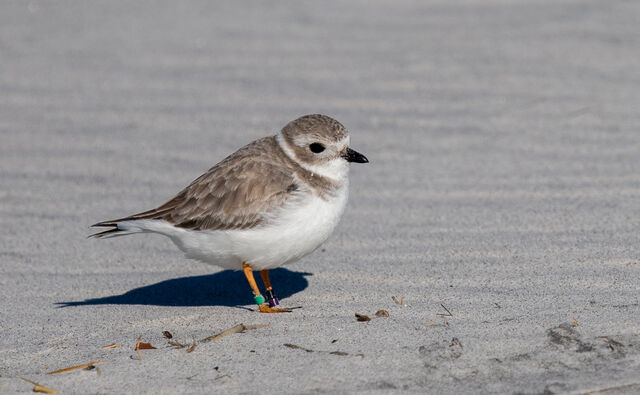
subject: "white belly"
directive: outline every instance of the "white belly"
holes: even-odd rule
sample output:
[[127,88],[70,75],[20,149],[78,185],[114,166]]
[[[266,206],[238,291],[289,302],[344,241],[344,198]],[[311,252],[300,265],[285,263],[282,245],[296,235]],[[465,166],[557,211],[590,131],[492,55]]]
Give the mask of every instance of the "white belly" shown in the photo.
[[346,205],[348,194],[348,185],[344,185],[331,200],[324,200],[314,195],[307,195],[305,199],[298,199],[286,204],[283,208],[273,215],[267,225],[247,230],[207,231],[198,231],[176,228],[165,222],[172,230],[159,232],[170,237],[188,258],[199,260],[229,269],[240,270],[243,262],[249,263],[254,270],[270,269],[296,261],[318,248],[330,235],[338,223]]

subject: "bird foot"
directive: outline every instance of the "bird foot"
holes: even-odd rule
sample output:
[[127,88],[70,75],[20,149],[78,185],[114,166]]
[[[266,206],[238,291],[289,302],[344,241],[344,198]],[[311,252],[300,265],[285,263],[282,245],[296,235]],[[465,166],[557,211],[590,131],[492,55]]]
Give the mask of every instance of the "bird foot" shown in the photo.
[[293,309],[283,308],[275,308],[271,307],[266,303],[264,303],[260,305],[259,304],[259,308],[260,312],[265,313],[276,313],[291,312],[292,310]]

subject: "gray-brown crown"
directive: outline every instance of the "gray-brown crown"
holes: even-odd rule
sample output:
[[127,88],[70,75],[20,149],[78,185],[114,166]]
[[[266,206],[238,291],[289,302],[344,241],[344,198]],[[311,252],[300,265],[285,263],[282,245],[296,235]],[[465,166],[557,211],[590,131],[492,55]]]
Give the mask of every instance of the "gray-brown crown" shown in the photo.
[[328,116],[319,114],[312,114],[303,116],[288,123],[282,130],[282,134],[288,142],[294,141],[298,137],[302,135],[309,136],[309,138],[316,138],[336,142],[348,137],[348,132],[340,122]]

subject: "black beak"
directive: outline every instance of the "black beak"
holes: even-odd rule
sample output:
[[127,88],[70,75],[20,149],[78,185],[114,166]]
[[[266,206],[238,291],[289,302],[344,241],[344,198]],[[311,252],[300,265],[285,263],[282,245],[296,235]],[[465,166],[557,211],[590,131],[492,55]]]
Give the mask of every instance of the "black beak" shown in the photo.
[[346,152],[342,157],[346,159],[348,162],[363,163],[367,163],[369,162],[367,158],[365,156],[350,148],[347,148]]

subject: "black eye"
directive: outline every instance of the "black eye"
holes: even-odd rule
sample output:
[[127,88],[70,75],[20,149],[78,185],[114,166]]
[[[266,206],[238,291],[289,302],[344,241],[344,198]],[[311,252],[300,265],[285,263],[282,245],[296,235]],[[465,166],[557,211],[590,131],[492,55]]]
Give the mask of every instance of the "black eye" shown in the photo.
[[314,153],[320,153],[324,151],[325,149],[324,145],[323,145],[319,143],[313,143],[309,145],[309,149]]

